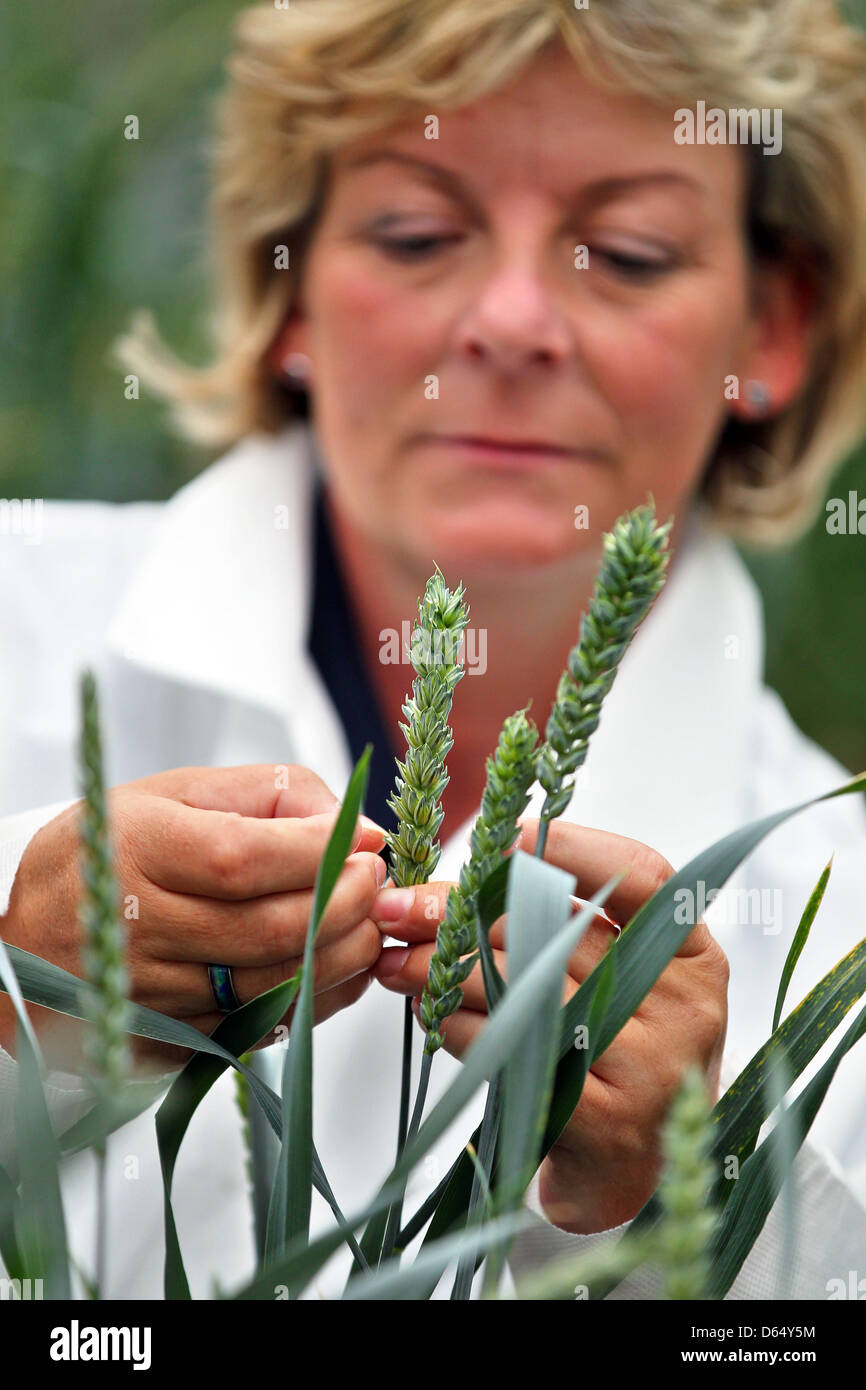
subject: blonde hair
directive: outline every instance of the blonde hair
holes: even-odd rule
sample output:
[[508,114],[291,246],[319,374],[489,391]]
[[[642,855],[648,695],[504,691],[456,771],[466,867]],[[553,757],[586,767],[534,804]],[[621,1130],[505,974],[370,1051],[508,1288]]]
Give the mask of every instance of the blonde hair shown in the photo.
[[[305,397],[275,379],[265,357],[292,306],[304,253],[323,201],[329,154],[340,145],[425,111],[454,107],[481,97],[511,79],[547,44],[560,37],[578,64],[603,59],[608,84],[655,100],[731,108],[783,108],[784,148],[771,158],[750,146],[748,237],[753,257],[791,258],[802,269],[815,296],[815,324],[808,381],[792,405],[766,421],[727,420],[700,485],[717,524],[741,539],[769,545],[798,533],[813,517],[832,468],[860,438],[866,417],[866,39],[842,19],[833,0],[593,0],[582,10],[571,0],[288,0],[242,10],[218,107],[211,196],[211,254],[216,292],[212,328],[217,353],[211,365],[196,370],[181,363],[161,344],[151,315],[140,311],[115,347],[116,357],[171,403],[173,423],[185,436],[202,444],[224,446],[253,431],[274,432],[309,412]],[[275,253],[282,245],[288,252],[288,269],[276,269]]]

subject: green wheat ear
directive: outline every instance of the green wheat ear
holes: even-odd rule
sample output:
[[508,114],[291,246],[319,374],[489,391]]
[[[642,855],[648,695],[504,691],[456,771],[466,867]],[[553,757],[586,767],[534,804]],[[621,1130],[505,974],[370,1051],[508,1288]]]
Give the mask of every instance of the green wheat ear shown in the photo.
[[716,1172],[709,1157],[712,1145],[713,1127],[705,1080],[700,1070],[693,1066],[686,1072],[663,1131],[663,1147],[666,1163],[657,1191],[663,1214],[654,1242],[656,1259],[665,1274],[664,1296],[669,1299],[705,1299],[710,1268],[709,1247],[717,1219],[715,1209],[708,1203]]
[[444,770],[444,761],[454,742],[448,722],[455,687],[466,671],[456,657],[468,616],[462,584],[453,594],[447,587],[438,566],[426,585],[412,637],[411,660],[416,674],[411,693],[402,707],[407,723],[399,723],[409,747],[404,762],[397,761],[396,791],[387,801],[399,821],[397,831],[386,836],[391,852],[391,876],[398,887],[428,882],[441,856],[437,837],[444,813],[439,802],[449,779]]
[[585,762],[590,737],[598,726],[602,704],[612,685],[621,660],[635,632],[664,583],[668,561],[667,544],[674,518],[657,528],[652,504],[623,515],[603,538],[603,558],[587,613],[582,617],[579,641],[571,652],[559,685],[536,765],[537,779],[547,794],[540,813],[541,826],[535,853],[542,856],[549,822],[563,813],[572,798],[575,770]]
[[440,1024],[461,1006],[463,983],[476,963],[477,955],[460,960],[477,949],[477,897],[480,886],[497,865],[518,836],[517,820],[530,800],[529,789],[535,777],[534,752],[539,732],[522,710],[506,718],[494,755],[487,758],[487,779],[480,812],[470,836],[471,857],[461,869],[458,886],[451,889],[437,933],[435,952],[429,967],[426,988],[421,999],[420,1020],[427,1031],[425,1051],[431,1054],[443,1045]]
[[116,1090],[129,1074],[130,1060],[128,1037],[125,1029],[129,1008],[126,998],[128,983],[125,961],[125,932],[119,909],[118,891],[113,868],[105,796],[97,689],[93,673],[84,671],[81,681],[82,730],[80,756],[84,793],[82,824],[84,897],[78,914],[85,935],[81,954],[86,977],[95,989],[87,1008],[88,1024],[83,1046],[94,1086],[103,1092]]

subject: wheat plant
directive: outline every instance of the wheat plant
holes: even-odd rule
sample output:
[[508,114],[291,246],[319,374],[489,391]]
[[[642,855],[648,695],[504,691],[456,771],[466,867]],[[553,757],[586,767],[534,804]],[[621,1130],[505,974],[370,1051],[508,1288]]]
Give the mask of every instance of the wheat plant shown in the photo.
[[[164,1190],[165,1298],[188,1301],[190,1292],[171,1196],[176,1158],[197,1106],[228,1067],[238,1076],[239,1124],[272,1133],[274,1161],[252,1164],[256,1266],[242,1286],[217,1295],[236,1300],[272,1299],[277,1285],[295,1299],[311,1288],[334,1253],[345,1245],[353,1265],[343,1296],[348,1300],[429,1299],[454,1260],[458,1264],[451,1296],[468,1298],[478,1266],[485,1263],[485,1297],[503,1296],[500,1270],[527,1220],[521,1209],[525,1188],[580,1100],[588,1070],[623,1029],[693,929],[675,911],[679,892],[716,891],[772,830],[817,801],[866,791],[866,773],[825,794],[736,830],[683,866],[641,907],[598,965],[563,1006],[562,983],[570,953],[618,881],[612,880],[575,914],[573,876],[513,845],[534,776],[546,795],[542,829],[564,810],[626,645],[663,582],[669,524],[657,527],[650,507],[620,520],[608,539],[594,597],[562,679],[542,750],[525,708],[506,719],[497,747],[487,762],[487,783],[467,862],[448,898],[423,996],[422,1080],[428,1075],[469,971],[481,961],[489,1017],[449,1086],[425,1115],[422,1086],[409,1124],[406,1066],[397,1159],[383,1182],[358,1211],[344,1214],[312,1143],[312,964],[318,928],[349,851],[368,782],[370,744],[355,766],[316,878],[302,970],[224,1018],[212,1035],[126,1000],[122,929],[110,857],[110,827],[103,783],[95,681],[88,673],[82,687],[82,740],[85,979],[0,940],[0,982],[16,1010],[18,1079],[15,1163],[0,1169],[0,1261],[13,1280],[44,1278],[48,1298],[69,1298],[72,1273],[59,1173],[62,1157],[87,1149],[103,1154],[108,1136],[160,1097],[156,1128]],[[866,1031],[863,1007],[797,1095],[790,1092],[866,990],[866,940],[858,944],[783,1017],[787,984],[821,902],[827,867],[797,924],[775,998],[770,1036],[709,1113],[703,1079],[687,1075],[665,1126],[663,1171],[657,1190],[617,1242],[575,1263],[552,1263],[518,1283],[517,1297],[603,1298],[630,1272],[648,1263],[660,1273],[662,1296],[725,1298],[779,1194],[789,1190],[792,1165],[841,1062]],[[407,755],[398,765],[391,871],[398,885],[424,884],[437,868],[452,692],[463,673],[455,649],[468,618],[461,587],[451,592],[437,569],[420,603],[413,692],[404,706]],[[44,1066],[26,1001],[86,1021],[86,1065],[95,1080],[92,1110],[57,1137],[52,1130],[43,1083]],[[485,1119],[461,1146],[443,1179],[401,1226],[406,1184],[472,1097],[486,1085]],[[173,1080],[135,1081],[128,1070],[130,1034],[189,1049],[191,1058]],[[270,1088],[248,1055],[293,1008],[280,1092]],[[505,914],[508,981],[495,970],[489,939],[491,925]],[[322,1195],[334,1218],[328,1231],[310,1236],[312,1190]],[[96,1275],[88,1292],[104,1294],[104,1224],[97,1233]],[[572,1046],[579,1025],[591,1039],[587,1049]],[[761,1127],[774,1111],[781,1120],[764,1140]],[[737,1157],[737,1183],[727,1179],[727,1159]]]

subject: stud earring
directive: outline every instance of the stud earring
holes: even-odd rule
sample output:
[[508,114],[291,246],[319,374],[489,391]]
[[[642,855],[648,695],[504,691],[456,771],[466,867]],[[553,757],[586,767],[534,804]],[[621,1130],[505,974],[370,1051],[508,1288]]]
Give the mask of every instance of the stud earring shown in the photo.
[[284,374],[290,379],[292,384],[301,387],[306,387],[309,379],[311,360],[308,355],[300,352],[289,352],[281,363]]
[[770,392],[762,381],[750,380],[745,383],[745,393],[755,416],[762,419],[769,413],[771,402]]

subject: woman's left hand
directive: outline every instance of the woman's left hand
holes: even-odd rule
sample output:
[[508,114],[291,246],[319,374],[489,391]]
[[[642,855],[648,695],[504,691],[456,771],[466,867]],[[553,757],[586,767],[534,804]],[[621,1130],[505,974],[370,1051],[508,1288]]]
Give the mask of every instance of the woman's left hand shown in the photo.
[[[609,1229],[634,1217],[656,1188],[661,1170],[660,1130],[686,1066],[696,1062],[705,1073],[712,1102],[716,1100],[727,1021],[728,960],[705,924],[699,921],[624,1028],[590,1069],[579,1106],[540,1167],[539,1197],[548,1219],[564,1230],[580,1234]],[[616,924],[624,927],[674,871],[664,858],[642,843],[555,819],[549,826],[544,859],[576,876],[579,895],[588,899],[622,868],[629,871],[605,903],[604,913]],[[386,988],[415,996],[415,1017],[451,883],[433,882],[413,888],[409,912],[400,920],[385,921],[379,909],[404,889],[382,889],[370,913],[386,933],[410,945],[384,949],[373,973]],[[445,1048],[459,1058],[471,1045],[486,1021],[486,1005],[480,966],[465,981],[463,1005],[442,1027]],[[568,1000],[603,957],[615,930],[596,916],[570,958],[563,997]],[[490,931],[497,967],[507,979],[503,915]],[[517,847],[532,854],[537,840],[539,820],[526,817]]]

